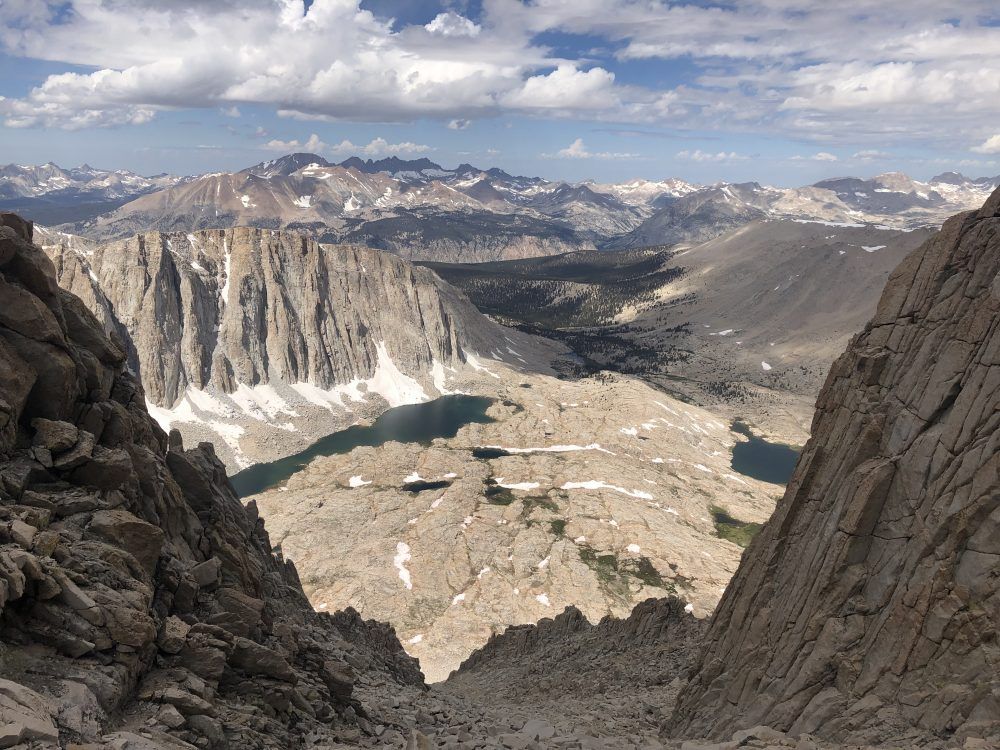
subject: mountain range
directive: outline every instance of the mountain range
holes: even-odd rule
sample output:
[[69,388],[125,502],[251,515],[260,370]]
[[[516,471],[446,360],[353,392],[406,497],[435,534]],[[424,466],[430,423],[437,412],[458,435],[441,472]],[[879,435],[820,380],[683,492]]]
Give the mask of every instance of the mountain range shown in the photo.
[[894,172],[868,179],[848,178],[827,180],[801,188],[776,188],[755,183],[696,185],[677,179],[575,184],[511,175],[497,168],[481,169],[465,163],[448,170],[426,158],[365,160],[353,156],[335,165],[317,154],[294,153],[240,170],[177,178],[163,175],[153,178],[81,168],[67,171],[51,165],[30,168],[11,165],[0,170],[0,207],[15,207],[41,223],[94,239],[117,239],[150,230],[185,231],[246,226],[300,231],[323,241],[363,244],[416,260],[474,262],[523,258],[599,248],[615,249],[705,241],[757,219],[776,218],[907,229],[938,225],[949,215],[981,204],[1000,177],[971,179],[951,171],[922,182]]

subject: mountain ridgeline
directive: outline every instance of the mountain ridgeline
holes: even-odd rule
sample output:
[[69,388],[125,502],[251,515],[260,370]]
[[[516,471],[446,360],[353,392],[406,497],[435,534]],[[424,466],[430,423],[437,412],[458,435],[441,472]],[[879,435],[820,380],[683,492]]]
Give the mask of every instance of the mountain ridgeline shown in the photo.
[[513,260],[578,251],[701,243],[757,220],[770,218],[899,229],[937,226],[954,212],[980,206],[1000,178],[970,178],[950,172],[922,182],[894,172],[868,179],[842,178],[794,188],[770,187],[756,182],[697,185],[677,179],[637,179],[621,183],[570,183],[510,174],[498,168],[480,168],[467,163],[448,169],[426,158],[408,160],[392,157],[376,160],[352,157],[335,164],[316,154],[293,153],[236,171],[177,177],[162,174],[151,178],[84,167],[67,171],[53,165],[0,167],[0,208],[16,209],[43,224],[103,242],[153,230],[169,233],[243,226],[294,230],[324,242],[364,244],[414,260],[460,263]]

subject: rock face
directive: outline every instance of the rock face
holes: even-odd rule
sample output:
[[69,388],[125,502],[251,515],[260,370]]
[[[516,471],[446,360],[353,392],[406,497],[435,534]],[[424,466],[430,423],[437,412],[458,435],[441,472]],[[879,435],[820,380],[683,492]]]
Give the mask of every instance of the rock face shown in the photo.
[[405,655],[388,627],[362,622],[354,613],[315,614],[306,600],[293,566],[275,555],[255,508],[239,504],[209,443],[187,451],[172,443],[145,411],[142,388],[125,366],[125,352],[77,298],[57,286],[53,266],[41,249],[31,244],[31,226],[8,214],[0,214],[0,495],[0,747],[98,742],[100,747],[288,748],[302,745],[307,737],[329,744],[357,736],[364,712],[353,693],[356,672],[399,689],[423,684],[416,662]]
[[[80,297],[109,331],[122,339],[130,366],[140,376],[151,410],[166,430],[175,422],[187,439],[209,437],[218,442],[228,464],[243,465],[255,457],[252,430],[278,432],[278,440],[289,443],[289,431],[309,435],[310,423],[323,422],[328,434],[331,417],[356,421],[344,401],[360,402],[377,393],[383,407],[425,400],[442,392],[446,372],[465,365],[467,352],[503,351],[514,338],[528,357],[545,346],[522,334],[503,329],[480,314],[466,298],[427,269],[415,267],[391,255],[363,247],[321,245],[295,233],[245,227],[192,234],[148,232],[126,240],[97,244],[55,233],[43,234],[43,245],[54,262],[59,284]],[[203,432],[185,429],[185,423],[199,425]],[[277,439],[265,432],[256,442]]]
[[873,320],[835,363],[818,400],[811,438],[776,513],[751,545],[714,616],[705,648],[672,720],[674,736],[728,736],[735,729],[763,724],[795,734],[809,731],[836,740],[905,738],[918,731],[961,741],[966,735],[1000,741],[1000,646],[996,640],[1000,618],[1000,190],[978,212],[956,216],[893,272]]

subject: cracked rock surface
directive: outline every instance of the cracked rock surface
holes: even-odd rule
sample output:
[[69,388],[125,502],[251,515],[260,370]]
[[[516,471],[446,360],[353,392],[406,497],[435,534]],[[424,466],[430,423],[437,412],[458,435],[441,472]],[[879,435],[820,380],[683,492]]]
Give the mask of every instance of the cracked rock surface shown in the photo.
[[997,190],[980,211],[956,216],[893,272],[872,321],[835,363],[817,402],[811,437],[785,494],[764,530],[755,538],[717,610],[692,680],[681,696],[674,723],[675,734],[721,736],[755,724],[768,724],[783,731],[816,733],[836,740],[889,737],[901,726],[957,738],[986,736],[1000,743],[1000,468],[1000,194]]

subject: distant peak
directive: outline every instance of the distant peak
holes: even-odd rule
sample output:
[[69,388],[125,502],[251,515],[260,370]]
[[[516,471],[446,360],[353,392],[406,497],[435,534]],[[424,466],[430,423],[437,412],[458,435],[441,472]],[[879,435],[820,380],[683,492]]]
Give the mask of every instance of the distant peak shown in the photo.
[[338,165],[345,168],[354,168],[361,172],[370,173],[386,172],[391,174],[399,172],[409,171],[418,172],[426,170],[434,170],[445,171],[440,165],[424,157],[413,160],[407,160],[394,156],[376,160],[364,160],[354,155]]

